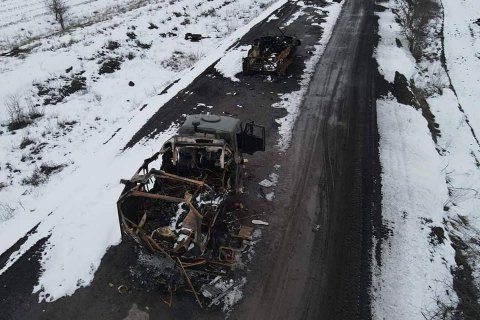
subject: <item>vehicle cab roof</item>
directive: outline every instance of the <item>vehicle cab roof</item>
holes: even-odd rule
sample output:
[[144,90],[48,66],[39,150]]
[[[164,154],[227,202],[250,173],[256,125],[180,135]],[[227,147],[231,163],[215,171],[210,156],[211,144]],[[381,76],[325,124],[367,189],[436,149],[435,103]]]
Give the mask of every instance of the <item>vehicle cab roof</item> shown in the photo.
[[[235,135],[240,129],[240,120],[232,117],[207,114],[197,114],[188,116],[180,128],[178,132],[179,135],[194,135],[198,132],[203,133],[226,133],[230,135]],[[195,131],[195,126],[197,128]]]

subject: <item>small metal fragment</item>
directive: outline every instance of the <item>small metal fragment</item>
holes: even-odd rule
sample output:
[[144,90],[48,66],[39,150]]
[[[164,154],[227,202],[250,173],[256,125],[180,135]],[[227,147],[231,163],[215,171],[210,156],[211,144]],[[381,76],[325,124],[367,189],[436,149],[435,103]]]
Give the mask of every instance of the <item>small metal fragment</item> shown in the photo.
[[128,292],[128,287],[125,285],[120,285],[117,289],[120,294],[124,294],[124,293]]

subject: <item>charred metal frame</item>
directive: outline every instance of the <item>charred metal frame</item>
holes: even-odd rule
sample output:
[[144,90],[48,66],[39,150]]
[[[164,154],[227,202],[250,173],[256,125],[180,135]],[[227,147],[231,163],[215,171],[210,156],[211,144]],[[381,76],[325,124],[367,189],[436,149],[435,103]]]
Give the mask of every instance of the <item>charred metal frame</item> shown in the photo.
[[245,74],[256,73],[275,73],[280,75],[284,75],[288,66],[294,61],[296,49],[300,44],[300,40],[297,39],[290,36],[283,35],[281,36],[266,36],[255,40],[246,58],[243,58],[243,71]]
[[[226,200],[229,194],[242,192],[242,183],[244,164],[242,152],[250,154],[265,150],[265,128],[248,122],[243,129],[238,120],[208,115],[193,115],[186,119],[178,134],[165,142],[160,151],[146,159],[130,179],[121,181],[126,185],[117,202],[118,216],[123,240],[133,241],[150,252],[167,258],[175,264],[185,280],[200,306],[203,306],[189,276],[196,277],[200,274],[207,277],[227,276],[237,263],[235,256],[250,244],[252,228],[241,225],[233,211],[226,212]],[[171,300],[164,301],[167,305],[171,306],[172,288],[167,280]],[[161,158],[161,165],[159,169],[152,164]],[[261,135],[254,134],[254,130],[261,129]]]
[[[122,181],[126,186],[117,203],[118,211],[122,234],[130,237],[153,253],[157,253],[167,257],[180,260],[185,268],[209,263],[229,267],[229,263],[215,259],[203,257],[210,239],[210,234],[218,216],[223,211],[223,203],[229,192],[228,179],[229,171],[234,170],[234,152],[223,139],[205,139],[203,143],[194,137],[174,137],[165,143],[170,147],[164,148],[146,160],[129,181]],[[199,171],[199,178],[189,178],[161,170],[149,169],[150,164],[169,151],[173,154],[171,161],[176,168],[179,164],[181,148],[201,149],[211,152],[220,152],[217,171],[206,169],[192,168],[192,172]],[[188,206],[188,213],[183,219],[180,234],[176,235],[167,225],[149,225],[155,223],[155,214],[161,214],[165,212],[153,212],[154,207],[158,207],[159,202],[184,203]],[[196,254],[187,254],[192,247],[191,244],[197,247]],[[201,199],[202,194],[210,200],[209,204]]]

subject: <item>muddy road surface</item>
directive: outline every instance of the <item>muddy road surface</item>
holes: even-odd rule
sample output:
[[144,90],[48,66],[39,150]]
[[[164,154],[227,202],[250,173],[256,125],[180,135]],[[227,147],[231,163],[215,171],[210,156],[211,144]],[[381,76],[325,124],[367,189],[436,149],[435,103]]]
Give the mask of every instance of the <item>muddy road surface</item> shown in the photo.
[[378,170],[374,88],[373,83],[374,67],[372,59],[372,47],[374,36],[374,21],[372,15],[372,4],[367,1],[347,1],[337,23],[329,43],[316,69],[294,130],[292,143],[282,164],[286,169],[283,173],[275,214],[277,218],[271,228],[279,230],[272,238],[268,249],[259,254],[258,270],[249,281],[246,298],[234,314],[236,318],[257,319],[370,319],[368,291],[370,276],[368,271],[372,216],[378,213]]
[[[283,26],[286,33],[298,36],[302,43],[286,77],[246,76],[238,75],[238,83],[223,77],[212,66],[160,109],[131,140],[125,148],[131,147],[146,138],[155,139],[157,133],[169,127],[172,122],[181,122],[184,114],[208,112],[235,116],[246,122],[252,120],[266,127],[267,151],[249,157],[247,186],[248,193],[239,199],[248,211],[257,213],[271,225],[261,227],[262,239],[254,246],[255,254],[246,271],[247,283],[243,289],[243,298],[228,316],[233,319],[370,319],[370,306],[368,293],[370,281],[369,263],[373,217],[379,214],[377,139],[374,85],[374,63],[372,56],[375,28],[372,0],[344,0],[344,6],[324,53],[316,67],[305,97],[301,104],[290,147],[284,153],[276,147],[279,137],[277,119],[287,115],[285,109],[271,107],[280,100],[279,95],[299,90],[305,64],[323,34],[322,1],[304,1],[315,7],[306,8],[290,2],[274,13],[279,19],[268,19],[256,26],[239,41],[239,45],[247,44],[260,35],[274,33],[277,26]],[[111,248],[106,253],[91,285],[77,290],[74,295],[49,303],[38,303],[38,297],[31,293],[39,272],[38,254],[45,240],[44,238],[0,278],[0,319],[224,319],[226,314],[218,307],[200,309],[192,295],[184,292],[175,294],[170,308],[163,302],[157,291],[155,279],[141,276],[145,266],[137,269],[140,253],[125,242]],[[273,201],[266,201],[258,182],[277,172],[280,178]],[[121,295],[117,291],[118,285],[125,285],[130,289]],[[136,165],[125,172],[126,177],[136,169]],[[5,254],[0,257],[0,264],[9,256]]]

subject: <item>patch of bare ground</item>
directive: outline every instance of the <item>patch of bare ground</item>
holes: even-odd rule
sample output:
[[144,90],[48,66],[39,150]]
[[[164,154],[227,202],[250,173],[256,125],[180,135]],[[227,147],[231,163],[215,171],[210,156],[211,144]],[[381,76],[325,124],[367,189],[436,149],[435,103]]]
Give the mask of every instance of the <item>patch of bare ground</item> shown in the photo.
[[28,185],[36,187],[48,181],[49,176],[60,171],[67,165],[63,164],[43,163],[39,166],[41,167],[36,167],[30,176],[23,179],[22,182],[23,185]]

